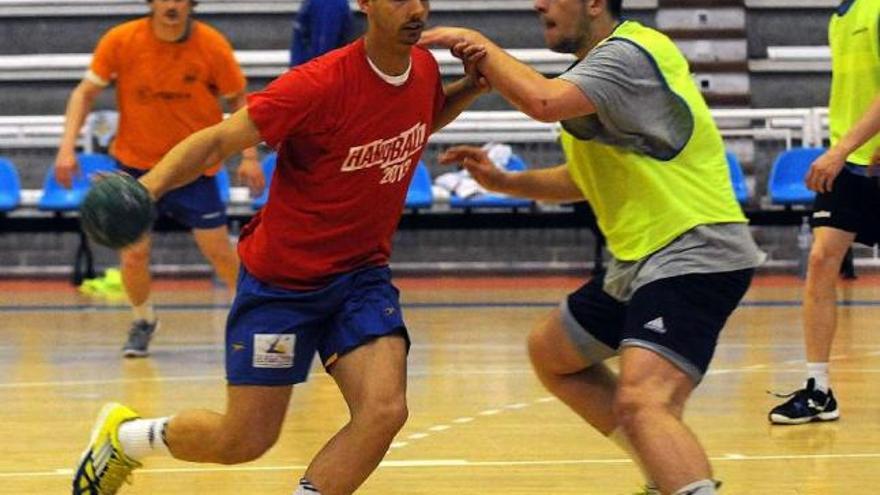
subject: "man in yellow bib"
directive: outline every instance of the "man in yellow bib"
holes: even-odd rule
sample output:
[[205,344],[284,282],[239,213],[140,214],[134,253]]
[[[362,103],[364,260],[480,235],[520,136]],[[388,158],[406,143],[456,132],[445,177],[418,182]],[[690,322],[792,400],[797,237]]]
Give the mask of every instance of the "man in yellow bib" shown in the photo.
[[814,239],[809,258],[803,308],[803,319],[807,366],[807,377],[803,388],[793,393],[790,399],[770,410],[769,421],[775,424],[801,424],[816,421],[832,421],[839,418],[840,411],[830,386],[829,359],[836,328],[836,283],[842,259],[853,241],[875,246],[880,240],[880,183],[868,173],[873,154],[880,146],[880,49],[880,3],[876,0],[846,0],[840,4],[830,21],[829,40],[832,52],[832,81],[830,103],[831,148],[813,164],[806,178],[807,187],[817,192],[811,224],[813,228]]
[[[578,62],[561,77],[550,80],[513,58],[476,31],[442,27],[424,34],[423,43],[447,46],[465,60],[473,53],[485,54],[477,69],[504,98],[536,120],[563,122],[562,142],[567,164],[519,173],[505,173],[495,168],[477,147],[452,147],[440,159],[446,163],[462,163],[481,184],[490,190],[545,201],[568,202],[588,199],[614,258],[605,276],[595,278],[568,296],[552,314],[533,329],[527,342],[535,372],[544,385],[587,422],[630,454],[644,470],[647,493],[710,495],[717,493],[709,461],[697,439],[681,420],[685,402],[706,372],[721,330],[749,286],[755,268],[763,260],[733,194],[721,136],[680,52],[667,36],[634,22],[621,20],[621,0],[535,0],[547,44],[553,51],[576,54]],[[619,354],[620,372],[614,375],[603,361]]]

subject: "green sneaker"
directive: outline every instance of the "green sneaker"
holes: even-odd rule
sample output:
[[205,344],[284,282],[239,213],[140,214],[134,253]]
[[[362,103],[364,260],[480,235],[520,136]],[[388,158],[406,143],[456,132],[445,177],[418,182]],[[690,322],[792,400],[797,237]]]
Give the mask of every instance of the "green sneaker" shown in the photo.
[[140,418],[134,411],[118,403],[109,403],[104,406],[93,429],[89,446],[82,455],[74,476],[72,487],[72,495],[111,495],[116,493],[124,482],[129,482],[130,473],[135,469],[141,467],[140,463],[128,458],[123,452],[118,436],[119,427],[122,423]]

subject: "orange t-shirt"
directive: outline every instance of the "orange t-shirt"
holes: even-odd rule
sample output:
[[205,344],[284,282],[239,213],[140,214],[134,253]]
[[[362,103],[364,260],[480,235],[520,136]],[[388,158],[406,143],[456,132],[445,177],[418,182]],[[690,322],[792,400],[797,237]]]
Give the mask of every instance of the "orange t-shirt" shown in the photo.
[[[234,95],[245,90],[245,78],[236,60],[231,46],[222,34],[206,24],[192,20],[190,34],[183,42],[162,42],[153,33],[149,18],[142,18],[115,26],[101,38],[94,53],[90,68],[92,73],[105,82],[115,82],[117,103],[120,119],[117,134],[110,153],[125,165],[141,169],[148,169],[155,165],[171,148],[194,132],[219,122],[224,118],[218,97]],[[219,167],[218,163],[206,174],[214,175]]]

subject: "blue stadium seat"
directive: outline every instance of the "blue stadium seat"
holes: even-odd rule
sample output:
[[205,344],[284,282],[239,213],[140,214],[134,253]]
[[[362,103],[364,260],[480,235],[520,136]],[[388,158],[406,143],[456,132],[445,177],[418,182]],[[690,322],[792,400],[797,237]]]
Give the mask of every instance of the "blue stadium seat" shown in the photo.
[[224,205],[228,205],[230,201],[231,189],[231,183],[229,173],[225,165],[222,165],[215,176],[217,186],[221,200]]
[[265,178],[265,187],[261,195],[254,199],[252,203],[252,207],[255,211],[260,209],[268,202],[269,188],[275,168],[278,154],[273,152],[265,156],[262,162],[262,168]]
[[13,210],[19,205],[21,189],[20,180],[16,170],[12,162],[5,158],[0,158],[0,212],[5,212]]
[[737,200],[741,205],[746,203],[749,198],[748,188],[741,165],[736,155],[730,152],[726,152],[726,156],[729,168],[730,177]]
[[796,148],[784,152],[779,155],[772,166],[768,183],[768,191],[773,204],[790,206],[795,205],[808,205],[812,203],[815,197],[815,193],[806,188],[805,177],[812,163],[827,150],[823,148]]
[[48,169],[44,181],[42,195],[38,203],[39,210],[60,212],[78,210],[95,175],[102,173],[111,173],[118,170],[114,159],[105,154],[78,154],[77,158],[80,166],[80,173],[74,177],[71,189],[66,189],[55,180],[55,169],[54,165]]
[[[531,199],[517,198],[491,193],[486,193],[467,198],[463,198],[453,195],[450,199],[450,207],[455,208],[520,208],[531,207],[534,203]],[[506,164],[505,169],[512,172],[521,172],[526,170],[527,166],[523,159],[517,155],[512,155]]]
[[411,209],[430,208],[433,202],[432,183],[430,173],[424,162],[420,161],[417,165],[406,196],[405,207]]

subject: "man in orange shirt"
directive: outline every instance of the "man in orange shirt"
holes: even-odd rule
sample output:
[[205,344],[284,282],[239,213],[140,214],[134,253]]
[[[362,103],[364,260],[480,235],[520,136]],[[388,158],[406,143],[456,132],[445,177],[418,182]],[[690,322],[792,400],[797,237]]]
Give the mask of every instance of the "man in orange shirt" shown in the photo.
[[[75,149],[77,136],[98,94],[113,82],[116,86],[116,97],[120,118],[118,131],[110,152],[123,170],[137,177],[149,170],[175,145],[194,132],[220,122],[224,115],[218,98],[225,99],[235,110],[245,105],[246,82],[229,43],[222,34],[206,24],[190,19],[196,0],[148,0],[151,15],[113,27],[99,40],[89,70],[68,99],[64,133],[55,164],[56,179],[68,188],[78,170]],[[157,204],[158,210],[192,229],[197,245],[229,288],[236,286],[238,259],[228,239],[225,210],[214,177],[221,165],[216,163],[199,179],[170,193]],[[122,282],[133,309],[133,323],[122,353],[127,357],[147,356],[149,342],[158,324],[150,299],[150,236],[135,244],[121,251]],[[256,195],[263,189],[265,182],[255,148],[244,150],[238,172],[241,180]]]

